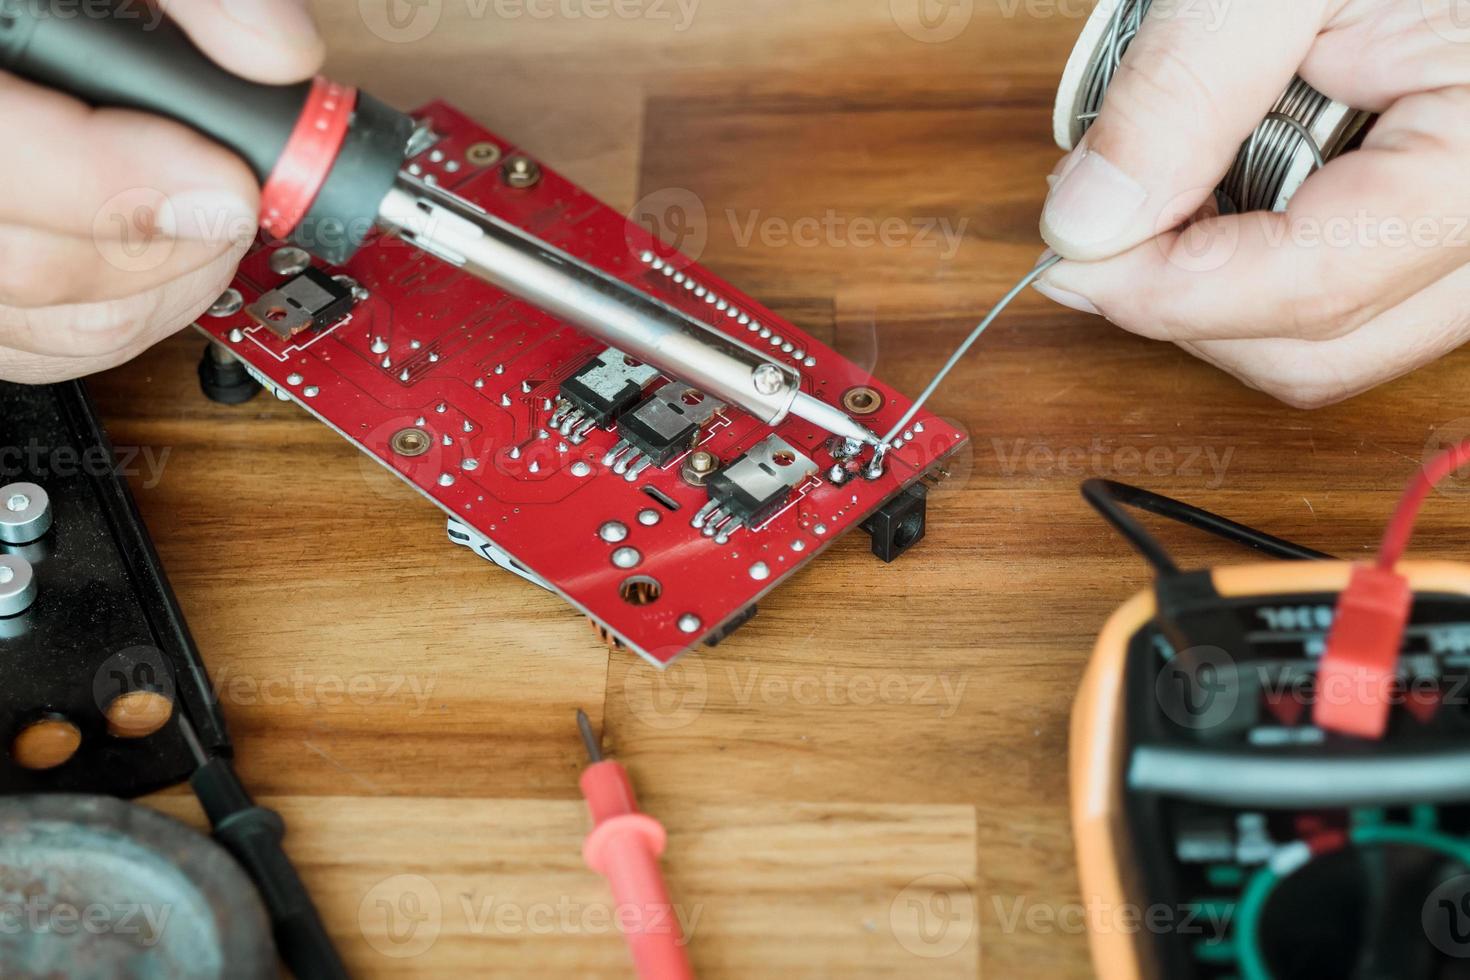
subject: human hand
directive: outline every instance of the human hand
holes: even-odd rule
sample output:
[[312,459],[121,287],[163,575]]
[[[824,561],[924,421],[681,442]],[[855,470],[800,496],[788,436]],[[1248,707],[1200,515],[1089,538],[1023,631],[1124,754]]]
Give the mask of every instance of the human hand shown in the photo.
[[[132,111],[93,109],[72,98],[0,73],[0,98],[11,134],[22,134],[0,146],[0,181],[10,190],[0,202],[0,378],[29,384],[78,377],[121,363],[191,322],[222,293],[256,230],[260,191],[252,172],[234,154],[174,122]],[[309,78],[321,65],[324,46],[301,0],[175,0],[166,4],[168,15],[217,63],[241,76],[270,84]],[[124,4],[131,16],[148,16],[144,4]]]
[[[1470,28],[1456,20],[1453,0],[1234,0],[1215,24],[1197,14],[1201,4],[1172,4],[1149,19],[1127,53],[1094,126],[1057,168],[1041,226],[1048,245],[1067,259],[1046,274],[1036,288],[1063,305],[1103,316],[1131,332],[1174,343],[1295,407],[1317,407],[1347,398],[1437,359],[1470,339],[1470,183],[1464,179],[1470,152]],[[1342,156],[1308,179],[1285,212],[1219,216],[1210,207],[1213,190],[1295,73],[1338,102],[1383,113],[1359,150]]]

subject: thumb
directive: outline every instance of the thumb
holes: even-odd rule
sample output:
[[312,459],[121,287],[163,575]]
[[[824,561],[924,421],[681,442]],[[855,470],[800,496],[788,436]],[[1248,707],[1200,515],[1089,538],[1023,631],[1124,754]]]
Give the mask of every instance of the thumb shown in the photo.
[[1334,0],[1236,0],[1227,4],[1158,3],[1150,10],[1113,79],[1095,123],[1058,170],[1042,217],[1042,236],[1064,258],[1089,261],[1117,255],[1173,227],[1201,206],[1229,169],[1242,144],[1265,117],[1306,58]]
[[266,83],[279,84],[301,81],[314,75],[320,68],[324,58],[324,43],[303,0],[165,0],[164,11],[200,48],[222,67],[244,78]]

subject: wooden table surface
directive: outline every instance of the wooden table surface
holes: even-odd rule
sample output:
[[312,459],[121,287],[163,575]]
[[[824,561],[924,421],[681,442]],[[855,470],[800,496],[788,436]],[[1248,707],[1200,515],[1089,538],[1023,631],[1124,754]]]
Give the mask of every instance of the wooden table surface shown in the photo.
[[[671,835],[666,868],[702,977],[824,976],[1082,977],[1091,973],[1079,925],[1065,773],[1069,705],[1095,635],[1112,609],[1147,581],[1143,567],[1079,502],[1076,486],[1089,475],[1134,479],[1332,551],[1361,554],[1433,438],[1470,434],[1463,398],[1470,360],[1461,355],[1346,405],[1309,414],[1288,410],[1170,347],[1134,338],[1030,294],[1022,298],[933,403],[972,434],[972,448],[931,503],[928,540],[893,566],[879,564],[855,534],[763,602],[759,617],[729,642],[661,675],[629,655],[611,655],[565,604],[447,544],[443,515],[295,407],[262,397],[242,409],[215,406],[200,397],[193,371],[203,341],[189,331],[94,384],[115,443],[168,454],[160,476],[143,468],[133,485],[224,701],[246,783],[289,818],[289,844],[353,970],[363,976],[630,977],[603,883],[581,867],[580,747],[573,710],[584,706]],[[916,392],[971,324],[1039,255],[1037,222],[1051,165],[1050,102],[1084,5],[1044,0],[957,1],[945,19],[918,21],[915,0],[422,0],[388,22],[372,3],[317,4],[332,50],[330,71],[406,108],[444,96],[624,209],[685,200],[705,263],[907,392]],[[1454,556],[1470,514],[1441,497],[1425,519],[1420,553]],[[1171,532],[1168,540],[1200,563],[1235,559],[1229,548]],[[154,802],[196,820],[190,797],[173,792]],[[869,232],[889,220],[886,246]]]

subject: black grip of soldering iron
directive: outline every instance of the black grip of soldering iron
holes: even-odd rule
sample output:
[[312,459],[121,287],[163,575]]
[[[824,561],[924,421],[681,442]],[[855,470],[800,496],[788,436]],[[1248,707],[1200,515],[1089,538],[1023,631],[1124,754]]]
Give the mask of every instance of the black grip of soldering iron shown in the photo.
[[235,775],[228,760],[216,757],[197,770],[190,782],[211,823],[216,838],[235,857],[258,887],[271,919],[278,950],[283,961],[298,978],[344,980],[349,976],[310,896],[282,846],[286,826],[277,812],[256,805]]
[[[305,104],[311,84],[269,85],[245,80],[216,65],[172,22],[160,18],[153,5],[130,0],[0,0],[0,68],[98,106],[132,108],[176,120],[237,153],[264,183],[281,156]],[[412,127],[412,119],[361,92],[356,111],[335,165],[292,238],[299,245],[335,264],[349,258],[374,226],[378,208],[399,169]]]

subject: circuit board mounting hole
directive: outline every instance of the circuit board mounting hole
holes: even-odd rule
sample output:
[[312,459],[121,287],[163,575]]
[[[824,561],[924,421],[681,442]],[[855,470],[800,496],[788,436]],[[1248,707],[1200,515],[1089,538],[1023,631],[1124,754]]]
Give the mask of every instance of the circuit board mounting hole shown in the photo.
[[486,167],[498,163],[502,155],[502,151],[498,145],[488,142],[477,142],[468,147],[465,154],[467,162],[475,166]]
[[866,386],[857,386],[846,391],[842,397],[843,407],[850,413],[854,415],[870,415],[877,411],[883,404],[883,397],[876,389]]
[[630,605],[641,607],[646,607],[658,601],[662,593],[661,584],[655,579],[645,576],[635,576],[627,579],[622,583],[619,590],[621,598]]
[[390,440],[390,448],[398,455],[410,458],[420,456],[427,453],[433,442],[426,431],[416,428],[406,428],[395,433]]

